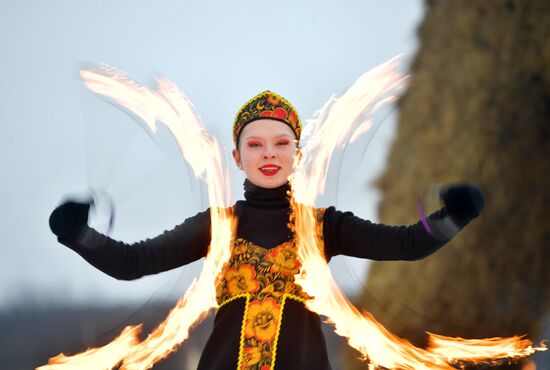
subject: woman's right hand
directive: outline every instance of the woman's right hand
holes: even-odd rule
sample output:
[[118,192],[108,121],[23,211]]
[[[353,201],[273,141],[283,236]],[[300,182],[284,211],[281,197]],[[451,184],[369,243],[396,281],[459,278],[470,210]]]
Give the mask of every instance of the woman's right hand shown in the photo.
[[90,202],[78,202],[70,200],[63,203],[52,212],[49,219],[49,226],[53,233],[60,238],[72,235],[78,234],[83,227],[87,226],[89,209],[90,209]]

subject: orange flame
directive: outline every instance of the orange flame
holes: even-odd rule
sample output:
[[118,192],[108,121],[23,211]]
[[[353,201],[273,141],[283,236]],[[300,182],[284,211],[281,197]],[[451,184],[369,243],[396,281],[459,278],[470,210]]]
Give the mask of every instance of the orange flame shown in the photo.
[[312,299],[306,302],[308,309],[326,317],[334,326],[336,333],[347,338],[350,345],[361,353],[362,358],[370,360],[369,368],[381,367],[391,369],[453,369],[453,365],[461,361],[474,362],[490,362],[497,359],[525,357],[539,350],[546,350],[545,346],[533,347],[531,342],[517,337],[500,339],[470,340],[430,335],[431,346],[426,349],[417,348],[410,343],[391,334],[367,312],[362,314],[347,299],[337,286],[332,276],[321,247],[322,243],[318,238],[312,207],[318,194],[322,194],[332,153],[348,141],[357,139],[358,133],[365,133],[371,126],[371,120],[367,118],[358,124],[364,114],[372,114],[386,102],[394,100],[398,91],[405,86],[407,77],[396,72],[397,63],[394,59],[366,73],[341,97],[331,99],[318,114],[306,136],[307,143],[304,147],[291,182],[294,198],[291,203],[294,216],[294,225],[299,257],[303,267],[295,280]]
[[[115,341],[97,350],[90,350],[72,357],[58,356],[50,359],[49,365],[38,369],[50,369],[81,368],[83,361],[97,369],[99,364],[106,364],[101,368],[110,369],[120,363],[123,370],[148,369],[155,363],[169,354],[188,337],[190,328],[198,323],[205,317],[209,310],[217,306],[215,295],[216,280],[230,255],[230,242],[233,237],[235,222],[231,209],[226,207],[231,203],[230,186],[226,186],[228,179],[220,147],[215,139],[209,137],[204,126],[195,113],[192,105],[173,83],[163,78],[157,79],[158,91],[152,91],[131,81],[122,73],[110,68],[103,67],[96,71],[82,71],[81,75],[86,86],[94,92],[111,99],[142,119],[146,123],[152,134],[156,132],[156,121],[164,122],[174,136],[183,155],[191,166],[195,174],[207,183],[210,205],[212,240],[199,279],[193,281],[182,298],[164,321],[141,343],[135,337],[115,345]],[[127,327],[123,333],[130,331]]]
[[532,354],[536,351],[542,351],[546,350],[546,346],[542,343],[541,346],[533,346],[531,341],[520,336],[516,336],[505,338],[489,338],[480,340],[476,340],[459,338],[451,338],[431,333],[428,333],[429,337],[429,349],[435,354],[442,356],[449,356],[450,353],[455,360],[475,363],[484,362],[490,362],[500,359],[516,359],[528,356]]
[[120,361],[120,357],[114,357],[111,353],[127,353],[129,348],[138,343],[138,335],[141,329],[141,325],[136,326],[129,326],[125,328],[119,336],[106,346],[99,348],[91,348],[80,354],[74,356],[66,357],[63,353],[50,359],[47,365],[41,367],[38,369],[49,370],[54,369],[65,370],[78,368],[84,370],[113,369]]

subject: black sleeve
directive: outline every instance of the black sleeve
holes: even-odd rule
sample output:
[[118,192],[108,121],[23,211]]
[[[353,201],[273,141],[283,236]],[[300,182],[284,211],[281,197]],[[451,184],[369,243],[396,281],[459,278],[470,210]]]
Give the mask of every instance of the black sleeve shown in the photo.
[[[380,261],[385,260],[415,260],[423,258],[433,253],[449,241],[459,230],[453,223],[449,224],[454,228],[450,232],[429,234],[422,225],[421,221],[409,226],[391,226],[373,223],[355,216],[350,212],[341,212],[330,206],[325,212],[323,220],[323,229],[325,244],[325,251],[327,258],[340,254]],[[451,219],[445,206],[428,217],[427,222],[432,229],[442,228],[438,225],[450,223]]]
[[192,262],[206,256],[211,237],[210,226],[210,212],[207,210],[189,218],[173,229],[153,238],[131,244],[127,244],[110,238],[89,227],[84,228],[76,235],[58,238],[59,242],[69,247],[82,256],[88,262],[103,272],[117,279],[124,280],[130,280],[172,269]]

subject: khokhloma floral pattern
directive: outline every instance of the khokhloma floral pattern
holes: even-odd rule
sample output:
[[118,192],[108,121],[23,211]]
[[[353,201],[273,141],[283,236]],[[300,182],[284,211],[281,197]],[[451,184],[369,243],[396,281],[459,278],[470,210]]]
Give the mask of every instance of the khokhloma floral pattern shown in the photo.
[[[242,238],[238,238],[234,241],[231,258],[222,273],[222,280],[217,289],[217,300],[220,307],[225,304],[237,298],[245,298],[246,302],[241,332],[238,370],[272,370],[275,364],[277,339],[279,334],[284,307],[286,299],[292,299],[304,302],[308,297],[294,281],[294,275],[299,272],[301,265],[297,257],[296,245],[292,242],[285,242],[272,249],[267,249],[256,245]],[[322,220],[325,209],[317,209],[318,232],[322,234]]]

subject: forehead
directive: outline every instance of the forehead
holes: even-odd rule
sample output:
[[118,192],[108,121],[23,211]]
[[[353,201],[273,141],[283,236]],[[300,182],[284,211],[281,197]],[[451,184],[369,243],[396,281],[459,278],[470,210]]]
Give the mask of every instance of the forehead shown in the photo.
[[292,138],[295,136],[293,130],[289,126],[282,122],[276,120],[268,119],[259,119],[261,120],[256,120],[246,125],[243,129],[241,133],[241,138],[255,137],[268,138],[280,136],[282,135],[291,137]]

